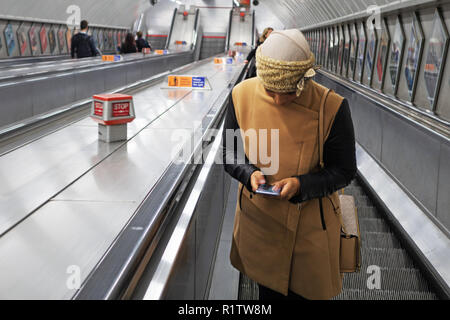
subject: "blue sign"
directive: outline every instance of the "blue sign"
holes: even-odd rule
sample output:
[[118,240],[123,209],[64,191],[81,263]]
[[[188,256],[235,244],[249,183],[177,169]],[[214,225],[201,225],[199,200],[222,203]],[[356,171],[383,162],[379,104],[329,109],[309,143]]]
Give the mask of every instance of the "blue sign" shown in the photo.
[[195,88],[203,88],[205,87],[206,79],[205,77],[192,77],[192,87]]
[[226,60],[226,64],[233,64],[233,58],[227,58]]

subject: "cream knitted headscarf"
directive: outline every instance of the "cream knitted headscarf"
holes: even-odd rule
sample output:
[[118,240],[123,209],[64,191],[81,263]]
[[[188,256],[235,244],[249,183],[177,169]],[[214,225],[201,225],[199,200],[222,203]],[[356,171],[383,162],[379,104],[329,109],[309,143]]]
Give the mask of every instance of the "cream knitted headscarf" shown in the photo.
[[258,49],[256,55],[257,76],[262,81],[265,88],[273,92],[282,93],[296,92],[299,97],[305,86],[305,81],[315,76],[315,70],[319,69],[315,65],[315,59],[314,55],[310,50],[309,44],[302,33],[296,29],[292,29],[281,31],[273,31],[267,39]]

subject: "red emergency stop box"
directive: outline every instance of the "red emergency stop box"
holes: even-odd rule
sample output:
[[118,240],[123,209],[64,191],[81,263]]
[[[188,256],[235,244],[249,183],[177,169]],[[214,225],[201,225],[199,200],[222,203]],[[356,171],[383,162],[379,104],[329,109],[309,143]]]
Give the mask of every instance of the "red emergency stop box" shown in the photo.
[[91,110],[91,118],[99,124],[99,139],[106,142],[111,142],[127,140],[127,124],[135,119],[135,113],[133,101],[133,97],[129,95],[119,94],[103,94],[99,95],[94,95]]

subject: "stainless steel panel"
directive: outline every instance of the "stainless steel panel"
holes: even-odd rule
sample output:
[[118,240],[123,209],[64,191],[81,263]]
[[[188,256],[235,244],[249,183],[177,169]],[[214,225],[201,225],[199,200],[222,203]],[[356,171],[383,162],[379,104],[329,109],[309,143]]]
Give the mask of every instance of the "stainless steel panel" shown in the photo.
[[224,216],[224,211],[226,199],[225,184],[225,180],[229,176],[223,169],[223,164],[215,164],[207,180],[204,191],[198,204],[196,210],[196,236],[195,240],[196,244],[195,297],[198,300],[205,300],[208,296],[209,282],[212,275],[218,242],[220,239],[220,232]]
[[447,229],[450,232],[450,172],[450,145],[448,144],[442,143],[441,147],[439,167],[439,178],[437,190],[437,217],[439,220]]
[[381,110],[375,105],[368,101],[363,97],[359,95],[354,95],[355,100],[350,104],[353,121],[355,129],[356,140],[362,145],[374,156],[378,159],[381,159],[384,137],[382,118],[385,112]]
[[82,175],[116,148],[117,144],[106,145],[97,141],[97,127],[86,127],[80,128],[68,127],[53,134],[40,139],[17,150],[0,157],[0,205],[0,235],[15,225],[76,179]]
[[383,112],[383,140],[381,161],[390,172],[409,190],[414,194],[417,198],[432,214],[436,214],[437,187],[439,172],[439,158],[440,144],[437,139],[425,133],[419,129],[397,118],[389,113]]
[[33,115],[32,104],[32,98],[30,94],[26,94],[32,92],[32,87],[31,83],[23,83],[18,85],[0,85],[0,95],[1,99],[0,108],[1,113],[0,122],[0,127],[5,126],[10,124],[32,116]]
[[140,80],[143,78],[142,75],[142,66],[143,66],[142,62],[136,62],[138,63],[130,64],[125,66],[127,80],[127,84],[130,84]]
[[105,69],[102,71],[105,83],[105,90],[110,90],[121,87],[127,85],[127,66],[118,66],[116,67]]
[[95,94],[101,93],[105,91],[105,80],[102,73],[95,71],[85,71],[78,73],[74,74],[75,82],[74,84],[76,89],[76,100],[81,100],[86,98],[91,97]]
[[0,271],[0,299],[70,299],[76,291],[69,286],[71,277],[76,277],[78,269],[81,283],[98,262],[129,219],[134,211],[137,204],[117,201],[108,203],[70,202],[52,201],[19,225],[16,229],[0,238]]
[[35,81],[31,82],[32,86],[32,90],[30,94],[33,100],[33,115],[38,115],[49,111],[53,109],[75,102],[75,95],[74,78],[72,74],[65,74],[67,75],[43,79],[40,81]]

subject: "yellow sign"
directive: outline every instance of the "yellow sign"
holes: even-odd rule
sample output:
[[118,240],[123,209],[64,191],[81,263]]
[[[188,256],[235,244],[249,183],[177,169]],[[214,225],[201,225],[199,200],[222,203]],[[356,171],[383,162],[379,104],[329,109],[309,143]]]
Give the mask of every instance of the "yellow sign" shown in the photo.
[[168,79],[168,86],[171,87],[192,87],[192,77],[180,76],[169,76]]
[[206,77],[202,76],[183,76],[176,75],[172,76],[168,76],[168,87],[172,87],[191,88],[205,88],[206,86]]

